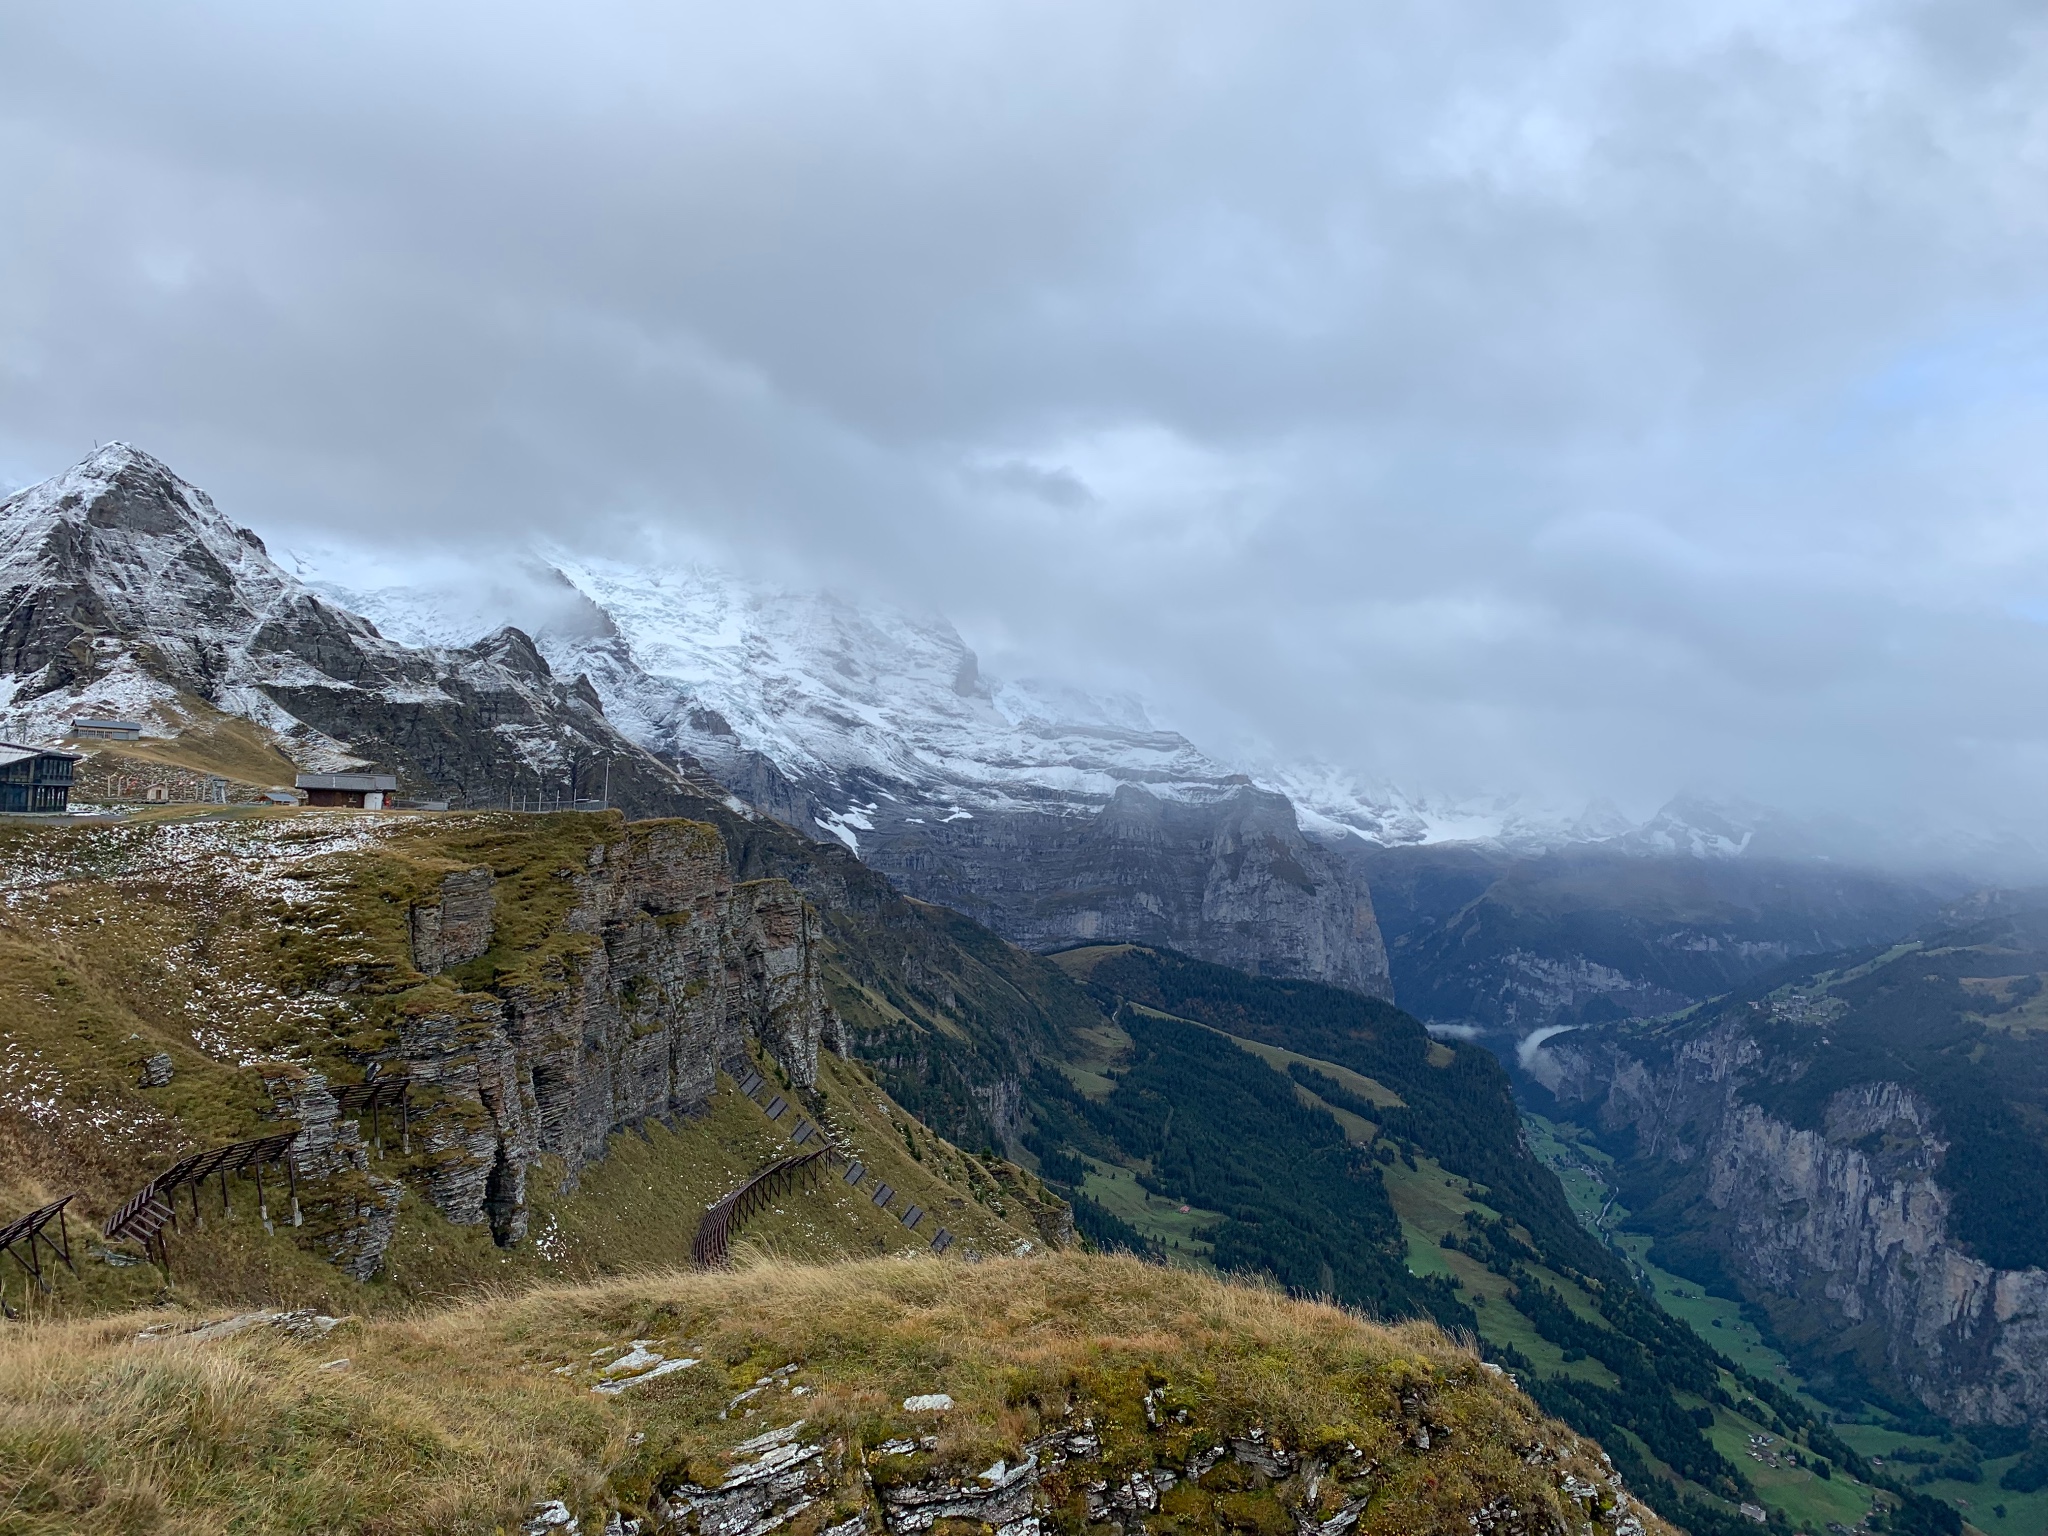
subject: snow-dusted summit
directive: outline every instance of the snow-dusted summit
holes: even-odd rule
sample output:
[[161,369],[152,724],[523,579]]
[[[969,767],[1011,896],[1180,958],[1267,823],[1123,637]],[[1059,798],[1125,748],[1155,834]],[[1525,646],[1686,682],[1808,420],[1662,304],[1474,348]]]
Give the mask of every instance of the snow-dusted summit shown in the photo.
[[[614,724],[654,752],[691,755],[727,777],[744,779],[771,764],[801,800],[800,815],[857,851],[888,803],[914,824],[1017,810],[1093,816],[1126,784],[1183,804],[1226,798],[1247,782],[1175,732],[1155,728],[1135,698],[1105,698],[1050,684],[990,679],[950,623],[814,593],[753,585],[705,568],[647,569],[558,558],[537,570],[525,604],[541,616],[535,638],[558,673],[589,676]],[[457,594],[329,589],[390,633],[418,643],[446,643],[503,623],[503,612],[468,611]]]
[[700,761],[739,797],[817,836],[835,838],[915,894],[967,911],[1016,940],[1042,948],[1099,938],[1145,939],[1243,966],[1381,990],[1384,962],[1362,862],[1382,849],[1461,843],[1520,857],[1579,846],[1628,855],[1721,859],[1800,848],[1785,817],[1683,796],[1640,827],[1604,801],[1572,814],[1504,798],[1458,801],[1414,796],[1325,765],[1228,763],[1153,722],[1137,699],[1093,695],[1052,682],[993,678],[946,620],[750,581],[708,568],[634,566],[538,554],[522,578],[433,592],[328,590],[396,636],[418,643],[455,643],[519,615],[558,674],[587,676],[616,727],[659,756]]
[[332,603],[279,566],[256,535],[226,519],[207,495],[148,454],[114,442],[66,472],[0,501],[0,736],[33,741],[60,738],[78,715],[132,717],[161,738],[226,715],[256,722],[303,768],[372,762],[400,772],[411,792],[493,803],[524,783],[555,782],[572,762],[606,753],[627,760],[623,782],[673,778],[611,729],[590,691],[560,684],[523,633],[503,629],[461,649],[414,648],[383,636],[370,622]]

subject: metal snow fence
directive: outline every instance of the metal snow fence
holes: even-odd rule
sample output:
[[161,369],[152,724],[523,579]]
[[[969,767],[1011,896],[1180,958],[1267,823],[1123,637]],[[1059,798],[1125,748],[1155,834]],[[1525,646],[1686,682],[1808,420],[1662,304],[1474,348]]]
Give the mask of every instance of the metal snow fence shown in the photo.
[[268,1227],[269,1216],[261,1169],[268,1162],[283,1163],[290,1195],[293,1226],[302,1224],[294,1169],[286,1153],[300,1133],[296,1130],[190,1153],[150,1180],[106,1222],[102,1232],[109,1239],[137,1240],[168,1273],[168,1256],[162,1229],[179,1225],[174,1194],[183,1185],[190,1191],[192,1220],[200,1220],[199,1187],[207,1180],[218,1176],[223,1216],[232,1213],[227,1175],[238,1172],[254,1177],[259,1215]]
[[702,1267],[721,1267],[729,1262],[729,1245],[732,1232],[756,1211],[802,1180],[814,1181],[824,1161],[833,1151],[829,1146],[821,1146],[808,1153],[776,1159],[712,1206],[700,1223],[692,1248],[692,1261]]
[[335,1089],[338,1115],[359,1119],[366,1109],[372,1118],[372,1141],[378,1155],[382,1157],[381,1114],[385,1107],[395,1106],[399,1112],[402,1155],[410,1155],[409,1134],[409,1082],[404,1076],[376,1079]]
[[[61,1261],[76,1276],[77,1272],[70,1253],[65,1208],[77,1195],[73,1192],[0,1226],[0,1254],[13,1258],[32,1278],[40,1290],[48,1292],[50,1287],[38,1249],[46,1246],[53,1258]],[[49,1240],[47,1228],[53,1220],[59,1225],[60,1241]]]

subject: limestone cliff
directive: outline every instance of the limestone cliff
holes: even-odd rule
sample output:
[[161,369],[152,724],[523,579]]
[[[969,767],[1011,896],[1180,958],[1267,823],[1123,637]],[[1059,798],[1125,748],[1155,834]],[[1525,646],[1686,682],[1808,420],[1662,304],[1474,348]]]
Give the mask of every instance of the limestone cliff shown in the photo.
[[1123,785],[1095,815],[983,810],[972,818],[889,821],[881,816],[862,844],[863,859],[918,897],[966,912],[1025,948],[1045,951],[1091,942],[1130,942],[1165,947],[1259,975],[1312,979],[1389,999],[1386,953],[1360,861],[1342,846],[1327,846],[1302,832],[1292,805],[1283,797],[1244,784],[1221,798],[1191,803],[1156,796],[1138,785]]
[[1532,1069],[1567,1107],[1594,1107],[1604,1132],[1631,1134],[1640,1187],[1661,1182],[1669,1206],[1695,1238],[1703,1238],[1744,1291],[1769,1306],[1787,1332],[1825,1355],[1850,1350],[1936,1411],[1966,1422],[2032,1423],[2048,1412],[2048,1273],[2039,1268],[1999,1269],[1974,1253],[1952,1232],[1955,1195],[1943,1178],[1951,1143],[1942,1118],[1924,1095],[1899,1081],[1875,1079],[1841,1085],[1820,1101],[1818,1125],[1798,1125],[1756,1101],[1779,1065],[1776,1053],[1736,1016],[1673,1041],[1645,1042],[1616,1031],[1564,1036],[1539,1053]]
[[690,1113],[711,1096],[719,1063],[759,1043],[798,1086],[816,1082],[818,1047],[841,1043],[819,976],[816,917],[791,885],[775,879],[735,883],[715,830],[695,822],[632,823],[616,840],[593,843],[582,862],[554,872],[571,894],[566,916],[524,942],[526,962],[500,972],[488,966],[494,940],[489,867],[453,871],[409,915],[414,965],[429,981],[403,996],[393,1043],[376,1057],[381,1070],[403,1072],[414,1086],[414,1142],[425,1150],[426,1192],[441,1213],[456,1223],[488,1222],[500,1244],[525,1235],[528,1170],[544,1155],[561,1157],[571,1182],[617,1131],[647,1120]]

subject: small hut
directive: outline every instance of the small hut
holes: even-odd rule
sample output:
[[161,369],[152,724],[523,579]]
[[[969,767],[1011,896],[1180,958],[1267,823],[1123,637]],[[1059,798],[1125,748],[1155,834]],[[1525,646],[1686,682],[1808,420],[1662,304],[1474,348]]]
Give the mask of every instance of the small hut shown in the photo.
[[299,774],[295,780],[295,787],[306,794],[308,804],[312,806],[383,809],[397,789],[396,776],[383,774],[341,773],[337,774]]

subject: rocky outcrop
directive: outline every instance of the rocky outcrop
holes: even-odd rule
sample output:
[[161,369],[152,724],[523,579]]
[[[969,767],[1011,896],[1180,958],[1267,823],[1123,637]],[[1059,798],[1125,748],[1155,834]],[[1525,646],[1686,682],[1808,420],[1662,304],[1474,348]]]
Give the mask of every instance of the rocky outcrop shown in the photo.
[[394,1234],[403,1186],[397,1181],[370,1172],[370,1148],[364,1144],[357,1120],[342,1118],[336,1094],[322,1072],[283,1064],[268,1064],[262,1072],[264,1084],[281,1118],[296,1123],[299,1131],[289,1153],[293,1173],[304,1198],[305,1215],[313,1237],[332,1262],[356,1280],[367,1280],[377,1271]]
[[[1231,1435],[1199,1427],[1188,1411],[1160,1412],[1167,1388],[1145,1394],[1143,1441],[1106,1445],[1112,1427],[1071,1412],[1068,1421],[972,1476],[941,1470],[938,1436],[893,1437],[862,1453],[835,1435],[809,1435],[804,1420],[753,1437],[728,1451],[717,1482],[683,1482],[656,1493],[656,1529],[682,1536],[765,1536],[781,1530],[821,1529],[825,1536],[920,1536],[935,1530],[974,1529],[1000,1536],[1029,1536],[1083,1526],[1112,1533],[1143,1531],[1161,1517],[1187,1529],[1289,1529],[1310,1536],[1347,1536],[1390,1480],[1379,1458],[1349,1441],[1337,1441],[1317,1455],[1288,1447],[1256,1425]],[[1574,1528],[1587,1536],[1645,1536],[1647,1525],[1610,1465],[1578,1443],[1520,1447],[1528,1486],[1503,1488],[1467,1514],[1466,1526],[1481,1536],[1560,1536]],[[1431,1453],[1430,1427],[1421,1421],[1410,1427],[1404,1453]],[[1446,1431],[1438,1428],[1436,1455],[1445,1457]]]
[[1951,1194],[1939,1182],[1947,1143],[1926,1100],[1908,1087],[1893,1081],[1864,1081],[1829,1096],[1820,1129],[1798,1128],[1744,1097],[1766,1054],[1737,1020],[1725,1020],[1659,1054],[1636,1051],[1617,1036],[1564,1036],[1540,1052],[1531,1070],[1567,1105],[1595,1105],[1603,1128],[1634,1133],[1636,1156],[1692,1174],[1721,1262],[1746,1288],[1823,1309],[1843,1340],[1876,1337],[1891,1375],[1929,1407],[1965,1422],[2023,1423],[2048,1415],[2048,1271],[1996,1269],[1967,1253],[1950,1235]]
[[441,883],[438,901],[414,905],[409,914],[410,936],[415,968],[430,976],[440,974],[443,969],[479,958],[489,949],[492,938],[494,910],[494,877],[488,867],[450,873]]
[[[481,991],[457,992],[443,980],[408,993],[383,1070],[404,1072],[412,1085],[413,1138],[429,1200],[452,1222],[489,1224],[499,1243],[516,1243],[525,1234],[528,1172],[540,1157],[559,1156],[571,1183],[622,1127],[693,1112],[710,1099],[719,1062],[759,1046],[799,1085],[815,1084],[819,1047],[844,1047],[819,977],[817,917],[794,889],[781,879],[734,883],[717,832],[698,822],[632,823],[617,840],[595,843],[583,863],[556,872],[572,893],[565,916],[526,956],[528,963]],[[480,868],[448,873],[434,900],[418,903],[409,915],[415,964],[429,976],[490,950],[491,870]]]
[[1354,859],[1305,835],[1287,798],[1244,784],[1216,799],[1196,801],[1162,798],[1137,785],[1124,785],[1094,815],[983,811],[954,820],[874,818],[876,826],[861,838],[861,858],[919,898],[961,910],[1026,948],[1044,951],[1090,942],[1129,942],[1164,947],[1261,975],[1312,979],[1389,998],[1386,957],[1363,872]]

